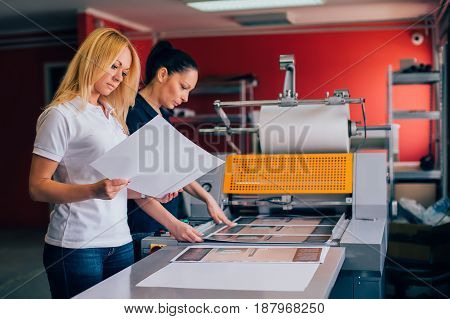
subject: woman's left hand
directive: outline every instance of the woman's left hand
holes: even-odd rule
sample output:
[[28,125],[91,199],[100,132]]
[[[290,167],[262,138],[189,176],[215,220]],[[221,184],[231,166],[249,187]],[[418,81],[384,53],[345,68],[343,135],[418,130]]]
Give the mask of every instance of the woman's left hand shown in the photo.
[[171,201],[173,199],[178,196],[179,193],[183,191],[183,189],[181,189],[175,192],[166,194],[164,197],[160,198],[154,198],[161,203],[167,203]]
[[210,215],[214,221],[214,222],[218,224],[223,223],[231,227],[236,225],[237,224],[233,222],[228,219],[223,211],[215,201],[210,201],[212,202],[207,203],[207,208]]

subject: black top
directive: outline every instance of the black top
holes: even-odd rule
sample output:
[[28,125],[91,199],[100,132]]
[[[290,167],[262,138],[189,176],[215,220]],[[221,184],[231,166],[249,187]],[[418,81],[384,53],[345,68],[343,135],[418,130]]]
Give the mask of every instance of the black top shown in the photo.
[[[128,223],[130,228],[131,234],[156,232],[161,230],[165,230],[164,226],[163,226],[140,209],[136,202],[133,200],[128,200]],[[126,121],[130,134],[132,134],[151,120],[158,115],[158,114],[148,102],[139,94],[137,94],[134,107],[130,108],[127,117]],[[162,204],[171,214],[177,217],[178,206],[179,202],[179,197],[177,197],[166,204]],[[164,109],[161,109],[162,117],[170,123],[170,112]]]

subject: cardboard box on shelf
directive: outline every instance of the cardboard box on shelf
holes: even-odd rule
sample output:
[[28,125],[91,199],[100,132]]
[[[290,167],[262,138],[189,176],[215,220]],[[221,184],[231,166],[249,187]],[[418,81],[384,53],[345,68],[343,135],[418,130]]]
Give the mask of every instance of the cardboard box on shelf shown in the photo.
[[396,183],[395,186],[395,198],[397,201],[401,198],[407,198],[416,200],[417,202],[421,204],[426,208],[433,204],[437,201],[436,195],[437,191],[436,183]]

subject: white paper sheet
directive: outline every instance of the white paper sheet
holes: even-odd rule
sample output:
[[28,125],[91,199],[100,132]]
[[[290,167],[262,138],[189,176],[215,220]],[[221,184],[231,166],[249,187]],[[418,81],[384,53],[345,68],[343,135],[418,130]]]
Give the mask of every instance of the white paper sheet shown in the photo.
[[130,179],[129,188],[145,195],[156,197],[162,197],[168,193],[176,191],[197,179],[211,170],[223,164],[222,160],[210,154],[192,142],[179,132],[169,123],[160,116],[157,116],[130,136],[124,141],[110,150],[90,165],[109,179],[122,178]]
[[294,107],[281,107],[274,105],[261,107],[259,124],[260,124],[259,134],[262,153],[266,154],[299,153],[328,153],[343,152],[348,153],[350,148],[350,140],[348,134],[348,122],[350,115],[348,105],[302,105]]
[[182,263],[174,262],[156,272],[137,284],[137,287],[157,287],[199,289],[229,290],[252,291],[272,291],[295,292],[304,291],[308,286],[320,264],[303,264],[245,263]]

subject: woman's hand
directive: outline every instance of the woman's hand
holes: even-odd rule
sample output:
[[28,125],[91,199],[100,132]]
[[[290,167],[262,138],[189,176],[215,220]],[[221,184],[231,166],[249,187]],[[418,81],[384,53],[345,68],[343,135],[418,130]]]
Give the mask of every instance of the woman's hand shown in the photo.
[[120,191],[129,184],[129,179],[114,179],[112,180],[108,179],[104,179],[92,185],[93,191],[93,197],[99,199],[110,200],[114,198],[117,194]]
[[179,193],[183,191],[183,189],[181,189],[175,192],[166,194],[163,198],[154,198],[161,203],[167,203],[174,199],[174,198],[178,196]]
[[210,216],[211,216],[215,223],[219,224],[222,223],[226,224],[226,225],[231,227],[236,225],[237,224],[233,222],[228,219],[223,211],[219,206],[215,200],[212,200],[207,203],[207,208]]
[[193,243],[198,242],[203,242],[202,237],[201,239],[202,234],[189,225],[178,220],[172,225],[172,226],[168,228],[169,231],[174,238],[179,241],[185,241]]
[[211,194],[204,189],[198,182],[194,181],[183,188],[188,192],[188,193],[197,198],[203,201],[207,206],[208,212],[214,221],[214,222],[218,224],[223,223],[231,227],[236,225],[236,223],[231,222],[226,216],[215,200]]

